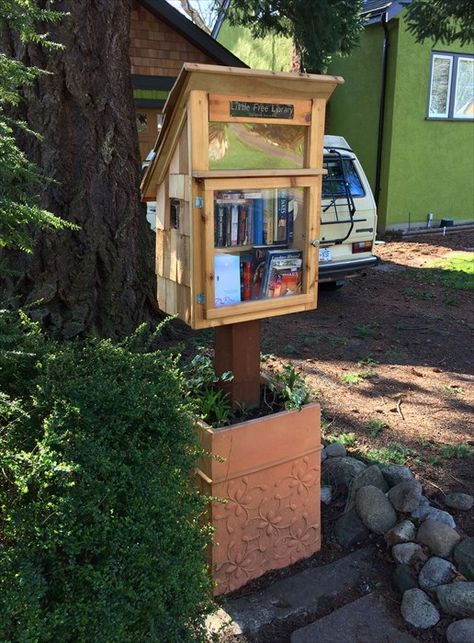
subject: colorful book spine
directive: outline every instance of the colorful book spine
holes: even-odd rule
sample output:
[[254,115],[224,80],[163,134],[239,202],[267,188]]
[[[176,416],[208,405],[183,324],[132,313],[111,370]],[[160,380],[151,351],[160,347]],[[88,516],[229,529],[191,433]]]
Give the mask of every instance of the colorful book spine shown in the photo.
[[248,245],[247,234],[247,221],[248,219],[247,208],[244,204],[239,207],[239,222],[238,241],[238,245]]
[[253,200],[249,200],[247,208],[247,245],[252,245],[254,241],[254,230],[253,226],[254,220],[254,213],[253,215],[254,207]]
[[288,239],[288,192],[285,188],[278,191],[277,202],[276,233],[276,241],[287,243]]
[[253,212],[254,213],[253,220],[253,245],[263,245],[264,240],[263,235],[263,218],[264,214],[263,209],[263,199],[259,198],[254,199]]
[[247,301],[251,299],[252,292],[252,261],[250,257],[244,256],[241,260],[241,296],[243,301]]
[[226,207],[225,205],[225,246],[228,247],[231,245],[231,226],[232,222],[231,215],[231,206],[227,205]]
[[263,241],[264,245],[269,245],[273,244],[274,238],[274,228],[275,206],[275,198],[268,198],[264,200],[263,234]]
[[239,205],[231,205],[231,233],[230,246],[238,246],[239,224]]
[[216,215],[215,225],[216,237],[216,247],[225,247],[225,208],[223,205],[219,204],[216,209],[217,210]]
[[288,199],[288,219],[287,238],[288,244],[292,244],[294,240],[294,219],[295,199]]

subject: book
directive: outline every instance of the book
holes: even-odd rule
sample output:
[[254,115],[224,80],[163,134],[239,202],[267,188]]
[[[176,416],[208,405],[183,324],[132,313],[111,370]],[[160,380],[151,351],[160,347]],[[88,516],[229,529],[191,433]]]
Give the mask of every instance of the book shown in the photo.
[[241,302],[240,256],[226,253],[221,254],[215,254],[214,260],[215,292],[215,306],[218,307],[237,304]]
[[276,198],[271,197],[264,200],[263,211],[264,209],[263,218],[263,245],[272,245],[274,241],[274,222],[275,218]]
[[236,204],[234,204],[230,206],[231,208],[231,223],[230,242],[229,246],[234,246],[238,245],[239,229],[239,206]]
[[239,220],[238,227],[239,225],[238,235],[238,245],[248,245],[249,242],[247,236],[248,229],[247,222],[248,218],[247,211],[247,206],[242,204],[239,208]]
[[263,245],[264,241],[263,234],[263,218],[264,214],[263,209],[263,198],[257,198],[253,200],[253,244],[258,246]]
[[275,221],[275,241],[287,243],[288,241],[288,220],[289,216],[288,207],[288,191],[285,189],[277,190],[277,203]]
[[224,205],[220,204],[216,204],[215,223],[215,247],[225,247],[225,209]]
[[281,249],[277,250],[268,250],[266,255],[260,294],[260,298],[289,296],[301,293],[302,287],[302,251],[297,249]]
[[247,245],[252,245],[254,241],[254,233],[253,228],[254,216],[253,211],[254,213],[254,204],[253,200],[248,200],[247,203]]
[[293,198],[288,200],[288,229],[287,233],[288,243],[291,244],[294,239],[294,220],[297,215],[297,208],[298,208],[296,199]]
[[252,297],[252,257],[249,255],[242,255],[240,259],[241,283],[241,297],[242,301],[249,301]]
[[225,207],[225,241],[224,245],[228,248],[231,244],[231,228],[232,224],[231,213],[231,208],[228,204]]

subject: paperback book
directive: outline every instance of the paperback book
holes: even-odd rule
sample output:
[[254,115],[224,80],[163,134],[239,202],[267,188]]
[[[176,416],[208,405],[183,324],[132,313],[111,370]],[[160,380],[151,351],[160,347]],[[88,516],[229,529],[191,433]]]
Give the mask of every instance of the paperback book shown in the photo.
[[279,250],[267,250],[263,273],[260,298],[266,298],[288,296],[299,294],[302,292],[302,251],[297,249],[283,249]]

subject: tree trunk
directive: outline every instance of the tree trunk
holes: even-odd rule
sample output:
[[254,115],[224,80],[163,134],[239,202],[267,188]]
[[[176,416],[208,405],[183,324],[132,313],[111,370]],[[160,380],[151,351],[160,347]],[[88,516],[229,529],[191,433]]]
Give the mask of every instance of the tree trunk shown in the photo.
[[146,221],[145,210],[139,199],[140,160],[134,111],[128,50],[130,0],[68,0],[57,4],[70,14],[59,24],[49,28],[51,39],[64,45],[64,51],[46,52],[36,45],[29,45],[27,49],[12,40],[14,55],[49,72],[27,91],[25,116],[31,128],[43,136],[42,142],[27,141],[28,154],[54,182],[45,187],[42,203],[46,209],[80,226],[80,231],[66,231],[56,234],[38,234],[33,255],[12,258],[14,267],[20,266],[21,276],[5,283],[5,292],[16,297],[17,304],[29,305],[37,301],[36,314],[50,332],[66,337],[88,334],[115,336],[129,332],[141,322],[155,318],[158,313],[155,294],[153,235]]

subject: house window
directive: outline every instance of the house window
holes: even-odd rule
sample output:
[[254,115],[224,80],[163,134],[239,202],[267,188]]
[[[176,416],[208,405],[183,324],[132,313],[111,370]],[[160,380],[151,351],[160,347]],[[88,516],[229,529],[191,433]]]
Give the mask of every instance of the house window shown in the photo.
[[148,128],[148,118],[146,113],[137,113],[136,116],[137,129],[139,134],[141,134],[147,132]]
[[431,72],[430,91],[428,111],[428,118],[435,119],[474,119],[474,56],[450,53],[433,53],[431,60]]

